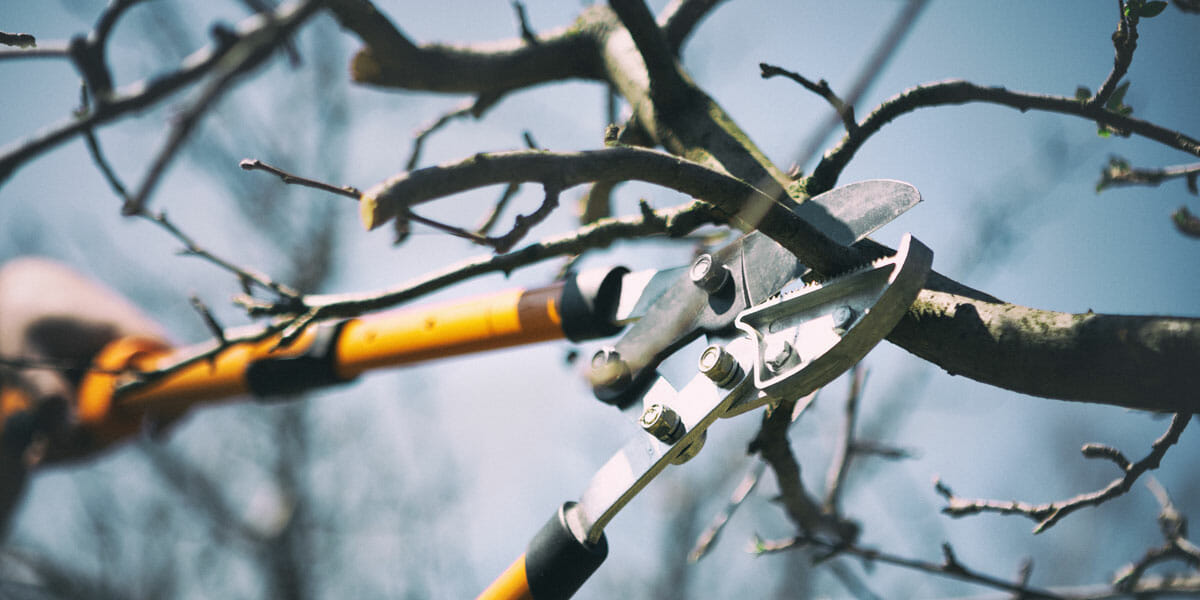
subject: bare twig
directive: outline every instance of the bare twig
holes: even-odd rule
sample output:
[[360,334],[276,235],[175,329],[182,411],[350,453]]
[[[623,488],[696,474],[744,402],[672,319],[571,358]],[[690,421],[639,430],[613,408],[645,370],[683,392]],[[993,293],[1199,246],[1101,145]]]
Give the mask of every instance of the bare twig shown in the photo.
[[511,183],[506,186],[500,197],[489,212],[475,229],[475,233],[482,236],[488,235],[511,200],[519,192],[521,185]]
[[257,159],[244,159],[239,162],[239,167],[248,171],[259,170],[267,172],[277,176],[285,183],[305,186],[350,198],[357,201],[361,195],[361,191],[352,186],[339,186],[296,175]]
[[502,92],[481,94],[474,99],[463,104],[458,108],[443,114],[433,121],[418,130],[414,136],[412,147],[405,169],[409,171],[417,168],[426,139],[431,135],[441,129],[453,120],[470,116],[477,119],[481,116],[501,98]]
[[1105,105],[1116,89],[1120,81],[1127,72],[1136,49],[1138,36],[1137,28],[1139,17],[1135,12],[1126,10],[1126,4],[1123,0],[1119,0],[1117,4],[1118,12],[1118,25],[1112,36],[1112,40],[1115,52],[1113,68],[1092,98],[1086,103],[1089,108],[1097,108]]
[[220,347],[226,347],[228,342],[225,336],[224,330],[204,302],[197,295],[193,294],[189,297],[190,304],[200,316],[209,332],[217,341]]
[[[143,210],[134,215],[152,222],[169,233],[184,246],[183,254],[201,258],[237,276],[244,289],[251,283],[255,284],[274,293],[279,297],[281,305],[294,304],[301,298],[299,292],[260,273],[238,265],[214,254],[200,245],[190,236],[169,220],[165,212],[154,212]],[[132,201],[126,188],[107,159],[92,128],[86,128],[83,133],[90,155],[114,192],[128,206]],[[88,107],[88,97],[86,88],[81,89],[81,100],[85,111]]]
[[852,460],[855,440],[854,432],[858,411],[858,404],[861,399],[867,374],[865,367],[859,362],[850,371],[851,385],[846,397],[841,438],[829,467],[826,480],[826,493],[823,505],[825,512],[832,514],[838,514],[842,488]]
[[[878,43],[851,85],[844,99],[845,104],[852,109],[859,102],[882,72],[888,60],[895,55],[896,50],[909,32],[927,3],[927,0],[908,0]],[[823,123],[818,126],[801,147],[795,158],[796,163],[803,165],[820,152],[820,148],[842,119],[840,113],[827,117]],[[808,190],[813,195],[825,190],[816,191]]]
[[941,511],[954,517],[958,517],[985,512],[1022,515],[1037,522],[1034,533],[1041,533],[1071,513],[1084,507],[1095,506],[1124,494],[1142,474],[1149,470],[1157,468],[1168,449],[1176,443],[1192,417],[1188,412],[1175,415],[1168,430],[1152,444],[1150,454],[1133,464],[1112,450],[1099,450],[1097,445],[1084,446],[1084,455],[1090,457],[1102,457],[1113,461],[1124,472],[1123,476],[1113,480],[1103,489],[1093,492],[1081,494],[1069,499],[1040,505],[1031,505],[1020,501],[968,500],[955,496],[948,486],[939,481],[935,481],[935,488],[949,503]]
[[800,474],[801,468],[791,448],[787,433],[797,399],[784,399],[764,417],[762,427],[751,445],[751,450],[758,452],[775,474],[780,491],[779,501],[790,519],[799,531],[806,535],[833,535],[835,539],[851,542],[856,539],[859,531],[858,524],[826,510],[805,488]]
[[834,108],[847,132],[850,133],[857,129],[857,124],[855,120],[853,106],[847,104],[831,89],[826,80],[822,79],[814,83],[798,73],[765,63],[760,63],[761,77],[767,79],[780,75],[791,79],[810,91],[817,94],[823,98]]
[[207,84],[195,102],[179,114],[163,147],[156,155],[136,191],[122,209],[123,214],[132,215],[142,211],[150,195],[170,163],[188,138],[199,121],[236,80],[261,64],[289,39],[290,33],[319,8],[322,0],[305,0],[294,12],[277,19],[272,15],[267,16],[268,25],[254,34],[240,37],[230,32],[230,41],[218,42],[239,46],[232,62],[223,61],[217,65],[215,77]]
[[1157,168],[1135,168],[1123,157],[1111,156],[1107,165],[1102,171],[1101,178],[1097,183],[1095,191],[1099,192],[1110,187],[1127,186],[1157,186],[1163,182],[1173,179],[1185,178],[1189,189],[1193,194],[1197,194],[1197,179],[1200,175],[1200,163]]
[[489,236],[486,242],[491,246],[499,253],[508,252],[512,247],[527,235],[530,229],[545,220],[553,210],[559,206],[560,189],[551,185],[546,185],[544,201],[534,212],[527,215],[518,215],[510,231],[500,236]]
[[[756,461],[748,470],[735,488],[727,505],[715,515],[709,526],[701,533],[689,554],[688,561],[696,562],[705,556],[712,549],[724,528],[736,511],[756,487],[766,467],[766,463],[762,461]],[[808,408],[814,404],[819,394],[820,388],[797,402],[792,412],[791,420],[793,424]]]
[[931,574],[953,578],[975,584],[1020,594],[1029,599],[1067,600],[1067,596],[1061,595],[1049,590],[1031,587],[1024,583],[1016,583],[976,571],[965,566],[956,558],[949,544],[943,544],[944,562],[938,563],[909,558],[861,546],[851,542],[841,543],[822,539],[816,536],[801,535],[793,538],[772,541],[756,539],[751,548],[754,554],[764,554],[813,547],[840,554],[856,556],[868,563],[880,562]]
[[[4,181],[18,168],[37,156],[83,132],[114,120],[124,115],[153,105],[172,93],[213,71],[236,48],[245,50],[243,46],[221,42],[200,50],[183,61],[179,69],[115,90],[107,101],[85,116],[73,116],[31,137],[0,149],[0,182]],[[292,2],[280,7],[270,19],[260,15],[246,19],[238,28],[239,39],[260,39],[262,34],[275,31],[280,22],[293,22],[301,15],[316,8],[313,2]]]
[[1148,476],[1145,482],[1160,504],[1161,510],[1158,520],[1165,540],[1164,545],[1150,550],[1138,561],[1121,569],[1114,578],[1114,587],[1121,590],[1132,590],[1137,586],[1148,569],[1158,563],[1170,560],[1182,560],[1200,575],[1200,548],[1187,539],[1187,518],[1177,510],[1165,489],[1155,478]]
[[520,36],[525,43],[531,45],[537,45],[539,42],[535,33],[529,23],[525,5],[519,0],[512,0],[511,4],[518,22]]
[[884,101],[861,122],[855,134],[847,134],[836,147],[825,154],[808,180],[808,191],[815,194],[828,189],[834,184],[843,168],[867,139],[897,117],[921,108],[976,102],[988,103],[1011,107],[1022,111],[1037,110],[1078,116],[1150,139],[1200,157],[1200,141],[1173,130],[1098,106],[1089,106],[1071,97],[1033,94],[1011,91],[1001,87],[986,87],[959,80],[953,80],[917,86]]

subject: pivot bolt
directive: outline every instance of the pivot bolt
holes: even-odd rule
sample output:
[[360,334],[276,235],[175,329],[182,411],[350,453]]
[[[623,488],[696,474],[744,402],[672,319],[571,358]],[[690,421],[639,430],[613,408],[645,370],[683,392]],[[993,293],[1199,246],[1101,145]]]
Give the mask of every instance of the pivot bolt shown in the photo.
[[631,378],[629,366],[612,347],[606,347],[596,351],[591,360],[591,372],[589,376],[594,388],[619,389],[627,385]]
[[845,331],[854,321],[857,315],[853,308],[846,305],[837,307],[833,312],[832,316],[834,327],[841,333]]
[[685,432],[679,415],[669,407],[658,403],[653,403],[646,408],[638,421],[645,431],[665,443],[672,444],[680,438]]
[[698,363],[698,370],[720,387],[726,388],[735,381],[740,368],[733,356],[721,346],[713,344],[707,347],[700,356]]
[[778,374],[788,367],[797,362],[794,349],[787,341],[781,338],[774,338],[767,342],[764,349],[763,358],[765,365],[770,372],[774,374]]
[[689,271],[690,278],[693,283],[710,294],[718,292],[726,283],[729,279],[729,270],[725,266],[716,264],[713,257],[709,254],[705,253],[696,258]]

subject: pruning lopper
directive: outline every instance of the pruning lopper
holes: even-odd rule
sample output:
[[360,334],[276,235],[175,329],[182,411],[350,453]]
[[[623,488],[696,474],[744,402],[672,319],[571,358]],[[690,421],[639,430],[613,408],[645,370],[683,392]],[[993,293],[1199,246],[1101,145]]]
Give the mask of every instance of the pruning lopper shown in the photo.
[[[781,293],[809,271],[790,252],[759,232],[752,232],[682,268],[634,272],[621,267],[582,271],[544,288],[512,290],[447,304],[409,308],[308,327],[292,343],[282,346],[280,336],[221,346],[214,356],[212,344],[174,350],[153,339],[122,338],[102,349],[79,386],[76,408],[80,425],[100,448],[140,430],[146,420],[171,420],[193,405],[246,395],[269,399],[349,381],[368,370],[559,338],[580,341],[610,337],[629,326],[622,337],[593,356],[588,375],[596,398],[631,412],[640,431],[597,472],[577,502],[564,503],[519,558],[480,598],[569,598],[597,568],[608,553],[603,527],[667,465],[684,463],[701,450],[707,428],[717,420],[812,392],[853,366],[892,329],[920,291],[933,259],[930,249],[906,235],[897,253],[834,279]],[[837,188],[792,208],[838,244],[851,245],[917,204],[921,197],[909,183],[874,179]],[[698,375],[680,391],[656,373],[658,365],[703,334],[711,344],[699,355]],[[18,389],[0,388],[0,413],[5,419],[3,434],[30,405]],[[205,357],[150,379],[143,375],[197,356]]]
[[[922,289],[932,263],[932,251],[906,233],[896,254],[821,283],[812,283],[792,292],[779,291],[807,271],[792,254],[756,231],[713,253],[700,255],[680,278],[658,293],[616,345],[599,350],[592,359],[589,376],[597,398],[631,410],[640,430],[594,475],[577,502],[564,503],[528,545],[526,552],[479,596],[488,600],[570,598],[608,555],[604,528],[621,509],[670,464],[684,464],[702,449],[708,427],[720,419],[809,394],[831,381],[857,363],[892,330]],[[879,209],[870,220],[847,223],[855,241],[892,218],[885,207],[913,189],[901,183],[872,181],[831,191],[837,198],[852,199],[857,207]],[[655,368],[666,358],[703,333],[710,343],[697,358],[697,375],[678,392]]]

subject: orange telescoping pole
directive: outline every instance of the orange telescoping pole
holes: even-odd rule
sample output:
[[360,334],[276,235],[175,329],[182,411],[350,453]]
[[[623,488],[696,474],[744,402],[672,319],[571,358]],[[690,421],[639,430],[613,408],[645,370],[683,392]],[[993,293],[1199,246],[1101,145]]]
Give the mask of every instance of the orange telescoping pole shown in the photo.
[[572,501],[563,504],[530,541],[524,554],[515,561],[478,596],[476,600],[564,600],[573,596],[605,560],[608,550],[607,540],[602,532],[594,543],[581,538],[570,526],[572,512],[579,510],[579,505]]
[[337,374],[346,379],[353,378],[365,370],[543,341],[564,338],[560,309],[562,286],[558,285],[532,290],[512,290],[466,300],[438,305],[384,313],[347,322],[337,342]]
[[534,600],[530,590],[525,567],[525,555],[521,555],[518,559],[511,564],[503,573],[478,596],[477,600]]
[[[102,444],[114,441],[138,429],[144,417],[172,419],[194,404],[249,394],[264,396],[293,393],[320,386],[350,381],[366,370],[565,337],[560,312],[563,283],[540,288],[511,290],[454,302],[395,310],[333,324],[308,327],[294,343],[280,348],[278,335],[258,342],[234,344],[211,359],[198,361],[160,378],[123,389],[122,384],[136,380],[136,372],[151,372],[197,353],[197,349],[172,350],[158,342],[137,338],[120,339],[107,346],[93,362],[97,369],[86,374],[79,390],[78,417]],[[113,374],[126,368],[134,372],[125,376]]]

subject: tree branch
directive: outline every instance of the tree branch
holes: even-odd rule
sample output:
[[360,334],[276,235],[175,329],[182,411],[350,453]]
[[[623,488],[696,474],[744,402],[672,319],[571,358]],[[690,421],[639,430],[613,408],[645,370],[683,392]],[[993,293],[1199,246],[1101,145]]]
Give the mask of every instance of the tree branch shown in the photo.
[[1119,0],[1117,4],[1118,10],[1118,23],[1117,28],[1112,37],[1115,54],[1113,68],[1093,97],[1087,101],[1087,107],[1092,108],[1098,108],[1105,105],[1116,89],[1120,81],[1127,72],[1136,49],[1138,36],[1137,27],[1139,16],[1131,11],[1127,11],[1125,0]]
[[330,0],[328,5],[342,26],[354,32],[367,45],[352,58],[351,72],[354,81],[378,86],[441,92],[478,94],[486,92],[502,92],[557,80],[576,78],[599,79],[603,73],[594,59],[593,38],[586,25],[596,22],[582,17],[576,26],[537,35],[534,45],[520,38],[480,46],[431,44],[415,45],[367,0]]
[[[1123,467],[1123,476],[1113,480],[1102,490],[1078,495],[1069,499],[1036,506],[1017,501],[969,500],[955,496],[949,487],[939,481],[935,482],[935,488],[949,503],[941,511],[955,518],[985,512],[1020,515],[1034,520],[1037,524],[1033,530],[1034,534],[1043,532],[1071,513],[1088,506],[1096,506],[1126,493],[1140,476],[1148,470],[1157,468],[1168,449],[1176,443],[1192,417],[1190,413],[1176,414],[1167,431],[1152,444],[1151,452],[1141,460]],[[1087,445],[1084,449],[1085,456],[1094,457],[1096,453],[1089,454]],[[1119,467],[1122,462],[1116,461]]]
[[683,44],[702,20],[724,0],[673,0],[660,13],[658,21],[668,44],[676,56],[680,54]]
[[[235,50],[241,51],[247,48],[238,43],[216,43],[187,57],[177,70],[114,90],[107,100],[85,115],[76,115],[28,138],[0,148],[0,185],[18,168],[39,155],[83,132],[154,104],[172,93],[204,76],[216,68]],[[272,16],[255,15],[243,21],[236,30],[239,40],[256,39],[259,35],[277,28],[280,22],[289,22],[315,10],[317,2],[309,1],[294,1],[279,7]]]
[[926,573],[957,579],[975,584],[1020,594],[1020,598],[1051,600],[1067,600],[1067,596],[1058,594],[1053,591],[1031,587],[1023,583],[1015,583],[970,569],[957,560],[948,544],[943,544],[944,561],[940,563],[909,558],[854,544],[833,542],[813,536],[804,535],[779,541],[756,540],[751,550],[756,554],[774,553],[809,547],[822,548],[829,552],[856,556],[867,563],[880,562]]
[[1190,192],[1194,194],[1200,193],[1197,188],[1197,180],[1200,176],[1200,163],[1157,168],[1135,168],[1124,158],[1114,156],[1109,159],[1108,165],[1102,170],[1101,178],[1097,183],[1095,191],[1099,192],[1110,187],[1131,186],[1159,186],[1162,182],[1174,179],[1185,178]]
[[1108,110],[1101,106],[1090,106],[1073,98],[1016,92],[1000,87],[985,87],[961,80],[951,80],[911,88],[883,102],[861,123],[854,134],[847,134],[836,147],[825,154],[808,181],[807,188],[810,194],[816,194],[831,188],[848,162],[867,139],[897,117],[920,108],[980,102],[1007,106],[1021,111],[1038,110],[1078,116],[1150,139],[1196,156],[1200,156],[1200,141],[1183,134],[1149,122]]
[[1194,367],[1200,352],[1200,319],[1174,317],[1060,313],[1005,303],[959,285],[934,272],[919,297],[887,339],[954,374],[1026,394],[1066,400],[1112,404],[1136,409],[1176,412],[1200,412],[1200,375]]

